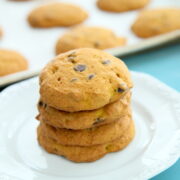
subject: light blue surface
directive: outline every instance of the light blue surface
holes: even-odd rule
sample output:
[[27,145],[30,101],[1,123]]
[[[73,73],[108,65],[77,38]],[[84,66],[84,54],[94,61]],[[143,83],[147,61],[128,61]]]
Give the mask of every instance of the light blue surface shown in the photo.
[[[145,52],[130,56],[124,57],[122,58],[131,70],[143,72],[153,75],[153,76],[162,81],[171,87],[175,89],[180,92],[180,43],[176,43],[178,44],[171,45],[165,46],[167,47],[158,48]],[[180,159],[177,163],[167,170],[165,171],[150,180],[180,180]]]

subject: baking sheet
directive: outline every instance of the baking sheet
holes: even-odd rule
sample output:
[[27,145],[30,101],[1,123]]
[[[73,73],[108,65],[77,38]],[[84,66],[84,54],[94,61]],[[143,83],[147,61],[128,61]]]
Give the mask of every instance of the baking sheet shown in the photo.
[[[0,48],[6,48],[16,50],[24,55],[28,59],[29,63],[29,70],[0,78],[0,86],[20,80],[38,74],[41,68],[49,61],[55,56],[55,45],[58,38],[69,28],[62,28],[36,29],[30,27],[26,20],[27,16],[32,9],[40,5],[52,2],[58,2],[58,0],[35,0],[24,2],[15,2],[8,0],[0,0],[0,25],[3,29],[4,33],[2,40],[0,40]],[[118,48],[114,48],[107,51],[114,55],[122,55],[141,50],[145,48],[149,48],[167,41],[180,37],[180,33],[179,31],[164,35],[153,38],[149,38],[148,40],[141,39],[137,37],[131,32],[130,28],[132,24],[136,18],[139,10],[132,11],[123,13],[112,13],[99,10],[96,5],[96,0],[59,0],[59,2],[66,2],[75,4],[80,6],[86,10],[89,14],[89,18],[84,22],[85,25],[100,26],[112,29],[117,35],[122,36],[127,38],[128,42],[127,46]],[[146,8],[153,7],[180,7],[180,0],[152,0]]]

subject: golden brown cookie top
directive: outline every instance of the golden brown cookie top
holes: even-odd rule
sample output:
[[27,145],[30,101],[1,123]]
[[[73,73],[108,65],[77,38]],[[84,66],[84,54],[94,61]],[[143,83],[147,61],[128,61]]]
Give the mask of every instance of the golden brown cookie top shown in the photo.
[[112,30],[106,28],[98,27],[79,26],[74,28],[64,34],[58,41],[56,47],[56,54],[62,53],[73,49],[82,48],[91,48],[104,49],[111,48],[124,45],[126,44],[126,39],[122,37],[118,37]]
[[27,61],[22,55],[15,51],[10,50],[0,49],[0,76],[2,76],[17,72],[25,70],[28,68],[28,65]]
[[43,102],[57,109],[72,112],[76,111],[89,110],[97,109],[107,104],[115,101],[122,97],[131,87],[132,89],[132,83],[129,71],[125,64],[119,59],[105,52],[99,50],[88,48],[80,48],[82,49],[73,50],[66,53],[61,54],[48,64],[42,71],[40,75],[40,88],[41,98]]
[[148,4],[149,0],[98,0],[97,2],[97,6],[101,9],[107,11],[117,12],[121,12],[137,9],[142,8]]
[[138,36],[144,38],[155,36],[161,34],[162,34],[173,31],[174,30],[180,29],[180,20],[179,22],[180,16],[180,8],[166,8],[162,9],[151,9],[142,11],[135,22],[132,26],[132,31]]
[[29,22],[31,26],[36,27],[46,28],[49,27],[66,26],[70,26],[81,23],[82,22],[88,17],[88,14],[81,8],[75,5],[66,3],[52,3],[50,4],[44,5],[35,9],[29,14],[28,19]]

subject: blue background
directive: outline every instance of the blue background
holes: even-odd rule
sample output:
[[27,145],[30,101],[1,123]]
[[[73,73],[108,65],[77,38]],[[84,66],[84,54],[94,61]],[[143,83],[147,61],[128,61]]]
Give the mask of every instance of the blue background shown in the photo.
[[[178,42],[173,44],[164,46],[164,47],[157,48],[129,56],[121,57],[120,58],[128,65],[129,69],[136,71],[144,72],[150,74],[178,91],[180,91],[180,42]],[[165,171],[150,180],[180,180],[180,159],[178,162],[167,170]]]

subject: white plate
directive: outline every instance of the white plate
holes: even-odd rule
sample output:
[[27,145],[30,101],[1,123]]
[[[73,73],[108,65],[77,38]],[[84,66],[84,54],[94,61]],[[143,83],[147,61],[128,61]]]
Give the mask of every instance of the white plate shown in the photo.
[[[1,48],[5,48],[14,49],[22,53],[29,60],[30,68],[29,70],[24,72],[7,76],[0,78],[0,87],[10,83],[30,77],[38,73],[41,68],[50,60],[55,56],[54,50],[55,48],[55,44],[60,35],[62,35],[68,28],[37,29],[31,28],[28,24],[26,20],[28,14],[34,7],[53,1],[51,0],[37,0],[25,2],[15,2],[7,0],[0,0],[0,24],[4,31],[4,36],[0,43]],[[138,51],[159,45],[160,44],[180,38],[180,31],[170,33],[145,40],[138,38],[131,32],[130,28],[136,17],[139,12],[139,10],[122,13],[112,13],[104,12],[100,10],[96,7],[96,0],[65,0],[64,1],[79,5],[89,12],[89,17],[85,23],[85,24],[90,25],[96,25],[109,28],[116,32],[119,36],[123,36],[128,38],[128,46],[108,50],[111,54],[116,55],[123,55]],[[160,7],[173,6],[177,7],[180,6],[180,1],[176,0],[151,0],[151,3],[146,7]]]
[[132,73],[135,85],[133,92],[133,98],[132,102],[133,108],[133,115],[136,127],[136,135],[134,140],[127,148],[122,151],[108,154],[103,158],[95,162],[89,163],[74,163],[60,157],[46,153],[38,144],[36,138],[36,128],[38,124],[34,117],[37,115],[36,104],[38,100],[38,82],[37,78],[26,81],[12,86],[8,88],[0,94],[0,179],[15,180],[64,180],[74,180],[78,179],[89,180],[107,180],[111,179],[116,180],[122,179],[127,180],[142,180],[150,178],[161,172],[171,166],[180,157],[180,94],[148,75],[139,73]]

